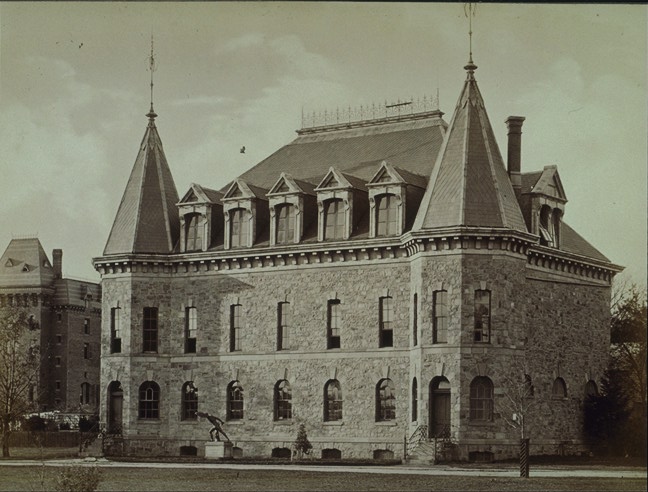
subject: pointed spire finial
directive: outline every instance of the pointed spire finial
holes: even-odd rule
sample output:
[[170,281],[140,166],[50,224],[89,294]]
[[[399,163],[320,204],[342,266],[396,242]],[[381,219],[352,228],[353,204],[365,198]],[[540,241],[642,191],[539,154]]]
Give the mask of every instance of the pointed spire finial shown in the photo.
[[153,35],[151,35],[151,53],[149,59],[149,71],[151,72],[150,93],[150,112],[146,115],[152,123],[157,116],[153,108],[153,85],[154,87],[153,78],[153,74],[157,68],[155,61],[154,54],[154,44]]
[[476,5],[473,3],[464,4],[464,11],[466,16],[469,20],[469,59],[468,64],[464,66],[464,69],[468,71],[469,78],[472,78],[474,72],[477,68],[473,61],[472,52],[472,18],[474,17],[476,9]]

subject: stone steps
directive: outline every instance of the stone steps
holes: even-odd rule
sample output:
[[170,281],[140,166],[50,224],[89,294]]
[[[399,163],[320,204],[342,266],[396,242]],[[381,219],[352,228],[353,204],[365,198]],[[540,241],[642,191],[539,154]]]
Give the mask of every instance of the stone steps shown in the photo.
[[407,464],[413,466],[428,466],[434,464],[436,455],[434,444],[430,442],[422,441],[413,451],[411,455],[407,458]]

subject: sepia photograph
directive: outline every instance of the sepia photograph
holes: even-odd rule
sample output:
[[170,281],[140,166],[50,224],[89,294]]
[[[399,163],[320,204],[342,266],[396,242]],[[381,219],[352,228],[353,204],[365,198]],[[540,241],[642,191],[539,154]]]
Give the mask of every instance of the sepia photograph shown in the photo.
[[648,128],[648,6],[636,4],[547,4],[428,2],[0,2],[0,443],[0,490],[100,491],[105,490],[427,490],[645,490],[647,397],[646,363]]

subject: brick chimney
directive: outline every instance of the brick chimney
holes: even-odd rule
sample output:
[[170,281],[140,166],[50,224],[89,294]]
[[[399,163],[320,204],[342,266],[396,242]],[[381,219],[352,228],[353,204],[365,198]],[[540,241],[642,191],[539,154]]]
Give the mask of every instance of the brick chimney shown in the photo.
[[508,129],[508,146],[507,165],[509,177],[516,195],[519,201],[521,190],[521,130],[525,117],[517,116],[509,116],[506,121]]
[[54,249],[52,253],[53,261],[54,277],[57,279],[62,278],[62,256],[63,254],[62,249]]

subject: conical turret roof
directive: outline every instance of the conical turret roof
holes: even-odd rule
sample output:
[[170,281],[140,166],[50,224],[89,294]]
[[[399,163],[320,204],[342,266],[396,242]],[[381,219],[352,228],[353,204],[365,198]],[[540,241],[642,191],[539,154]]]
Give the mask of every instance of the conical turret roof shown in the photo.
[[175,184],[168,165],[154,120],[156,116],[152,108],[148,115],[149,122],[127,184],[104,251],[104,255],[138,253],[171,253],[179,237],[179,219],[176,205],[179,200]]
[[476,67],[471,60],[466,67],[467,77],[434,167],[413,227],[413,231],[443,228],[468,227],[504,228],[527,232],[526,226],[492,130],[474,74]]

